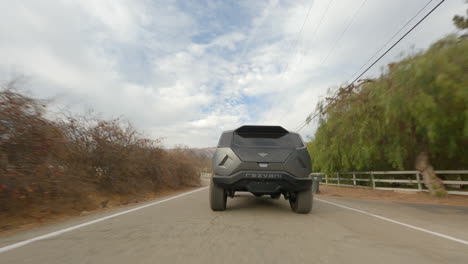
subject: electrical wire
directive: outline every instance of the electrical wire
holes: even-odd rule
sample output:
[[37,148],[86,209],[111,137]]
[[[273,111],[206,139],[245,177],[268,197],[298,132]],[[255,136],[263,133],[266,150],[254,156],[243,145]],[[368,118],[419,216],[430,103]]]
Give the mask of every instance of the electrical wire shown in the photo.
[[[353,84],[360,78],[371,68],[379,61],[390,51],[410,33],[419,25],[431,14],[446,0],[442,0],[435,6],[423,17],[414,25],[401,37],[391,46],[380,56],[369,66],[358,76],[347,86],[351,88]],[[320,111],[315,114],[316,115],[309,114],[305,121],[298,127],[300,128],[295,131],[298,132],[301,130],[315,118],[324,111]],[[322,108],[326,110],[326,108],[330,105],[333,100],[331,100]]]
[[[333,43],[333,45],[329,52],[326,56],[320,63],[318,67],[319,69],[325,63],[331,54],[333,54],[334,51],[337,45],[341,39],[346,33],[350,27],[353,23],[357,16],[360,12],[363,7],[367,2],[369,0],[365,0],[361,2],[361,4],[355,11],[351,16],[344,29],[339,36]],[[280,119],[280,123],[282,120],[286,115],[285,115]],[[310,86],[310,83],[309,85],[306,86]],[[299,128],[302,129],[302,128],[303,127]]]
[[433,0],[429,0],[418,12],[401,27],[400,28],[396,33],[394,33],[392,37],[388,39],[386,43],[369,58],[356,72],[351,75],[348,79],[352,79],[353,75],[354,76],[361,71],[364,67],[366,65],[378,54],[382,51],[384,47],[385,47],[407,26],[427,7]]
[[[326,8],[322,14],[312,34],[312,39],[314,39],[315,38],[318,31],[318,30],[322,24],[323,21],[330,7],[334,0],[330,0]],[[284,76],[288,69],[289,65],[289,63],[288,63],[285,68],[286,69],[282,71],[281,76],[281,80],[283,80]],[[282,115],[282,116],[279,120],[279,122],[281,122],[287,114],[288,113],[286,113]],[[294,56],[293,55],[293,60],[297,55],[297,51],[298,53],[297,49],[296,52]],[[306,19],[308,16],[307,14],[307,16]],[[309,11],[310,13],[310,10]]]
[[[296,39],[293,46],[291,44],[288,49],[289,50],[294,46],[294,57],[296,56],[297,48],[299,41],[302,37],[302,33],[305,25],[306,24],[311,11],[313,6],[313,3],[312,3],[308,10],[305,18],[302,25],[300,30],[297,35]],[[289,66],[289,62],[287,62],[287,63],[284,70],[283,70],[281,75],[283,76],[284,74],[287,70]]]
[[352,24],[364,5],[366,4],[367,0],[364,0],[359,7],[354,13],[349,21],[344,29],[336,40],[333,42],[332,47],[329,52],[326,56],[321,62],[319,68],[323,65],[334,52],[341,39],[346,33]]

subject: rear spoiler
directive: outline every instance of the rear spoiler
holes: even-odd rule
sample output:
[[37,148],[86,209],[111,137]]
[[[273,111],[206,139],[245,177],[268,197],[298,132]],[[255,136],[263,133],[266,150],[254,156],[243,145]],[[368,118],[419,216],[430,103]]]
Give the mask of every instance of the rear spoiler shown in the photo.
[[236,133],[262,133],[281,134],[286,134],[290,133],[287,130],[280,126],[262,126],[250,125],[246,125],[240,127],[233,131]]

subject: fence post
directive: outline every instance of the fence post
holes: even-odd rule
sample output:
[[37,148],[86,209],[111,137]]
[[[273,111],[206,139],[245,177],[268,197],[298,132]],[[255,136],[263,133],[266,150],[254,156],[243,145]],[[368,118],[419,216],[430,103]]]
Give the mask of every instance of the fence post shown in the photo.
[[420,172],[416,173],[416,178],[418,182],[418,190],[421,191],[422,191],[422,186],[420,177],[420,173],[418,173]]
[[325,174],[325,182],[327,186],[328,184],[328,174]]
[[356,186],[356,176],[353,172],[353,185]]
[[337,185],[340,185],[340,180],[339,173],[336,173],[337,181]]
[[377,187],[375,185],[373,172],[371,172],[370,175],[372,185],[372,189],[375,189]]

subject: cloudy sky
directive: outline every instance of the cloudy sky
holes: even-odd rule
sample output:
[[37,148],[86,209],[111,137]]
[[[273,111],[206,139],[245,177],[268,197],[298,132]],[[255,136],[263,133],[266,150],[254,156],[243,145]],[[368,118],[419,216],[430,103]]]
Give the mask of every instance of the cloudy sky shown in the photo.
[[[122,116],[129,120],[139,129],[151,137],[165,137],[164,144],[169,147],[179,143],[194,147],[215,146],[221,130],[233,129],[243,124],[279,124],[290,130],[295,130],[314,108],[317,101],[326,95],[327,91],[347,82],[391,36],[429,2],[427,6],[410,25],[414,23],[440,1],[438,0],[311,0],[287,1],[274,0],[138,1],[110,0],[16,1],[0,0],[2,19],[0,26],[0,81],[4,82],[19,75],[27,76],[22,88],[38,98],[53,98],[55,109],[68,109],[73,112],[83,113],[90,109],[103,118]],[[371,77],[377,75],[387,63],[409,53],[426,48],[434,41],[454,31],[451,20],[454,14],[464,14],[467,7],[464,0],[447,0],[413,32],[368,73]],[[315,129],[313,124],[300,131],[304,137],[312,135]]]

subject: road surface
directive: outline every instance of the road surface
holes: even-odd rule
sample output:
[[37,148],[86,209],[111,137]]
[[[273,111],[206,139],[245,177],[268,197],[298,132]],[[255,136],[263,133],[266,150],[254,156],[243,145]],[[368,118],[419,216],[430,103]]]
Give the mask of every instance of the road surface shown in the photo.
[[143,208],[139,205],[134,207],[134,211],[124,212],[127,208],[121,210],[121,215],[110,217],[116,211],[85,216],[64,223],[38,228],[0,239],[0,264],[27,263],[129,263],[133,264],[142,263],[361,263],[468,263],[468,207],[442,206],[325,198],[315,199],[312,214],[301,215],[291,212],[287,201],[258,198],[242,193],[234,199],[228,199],[228,210],[223,212],[211,212],[208,202],[208,189],[204,188],[193,192],[151,204]]

